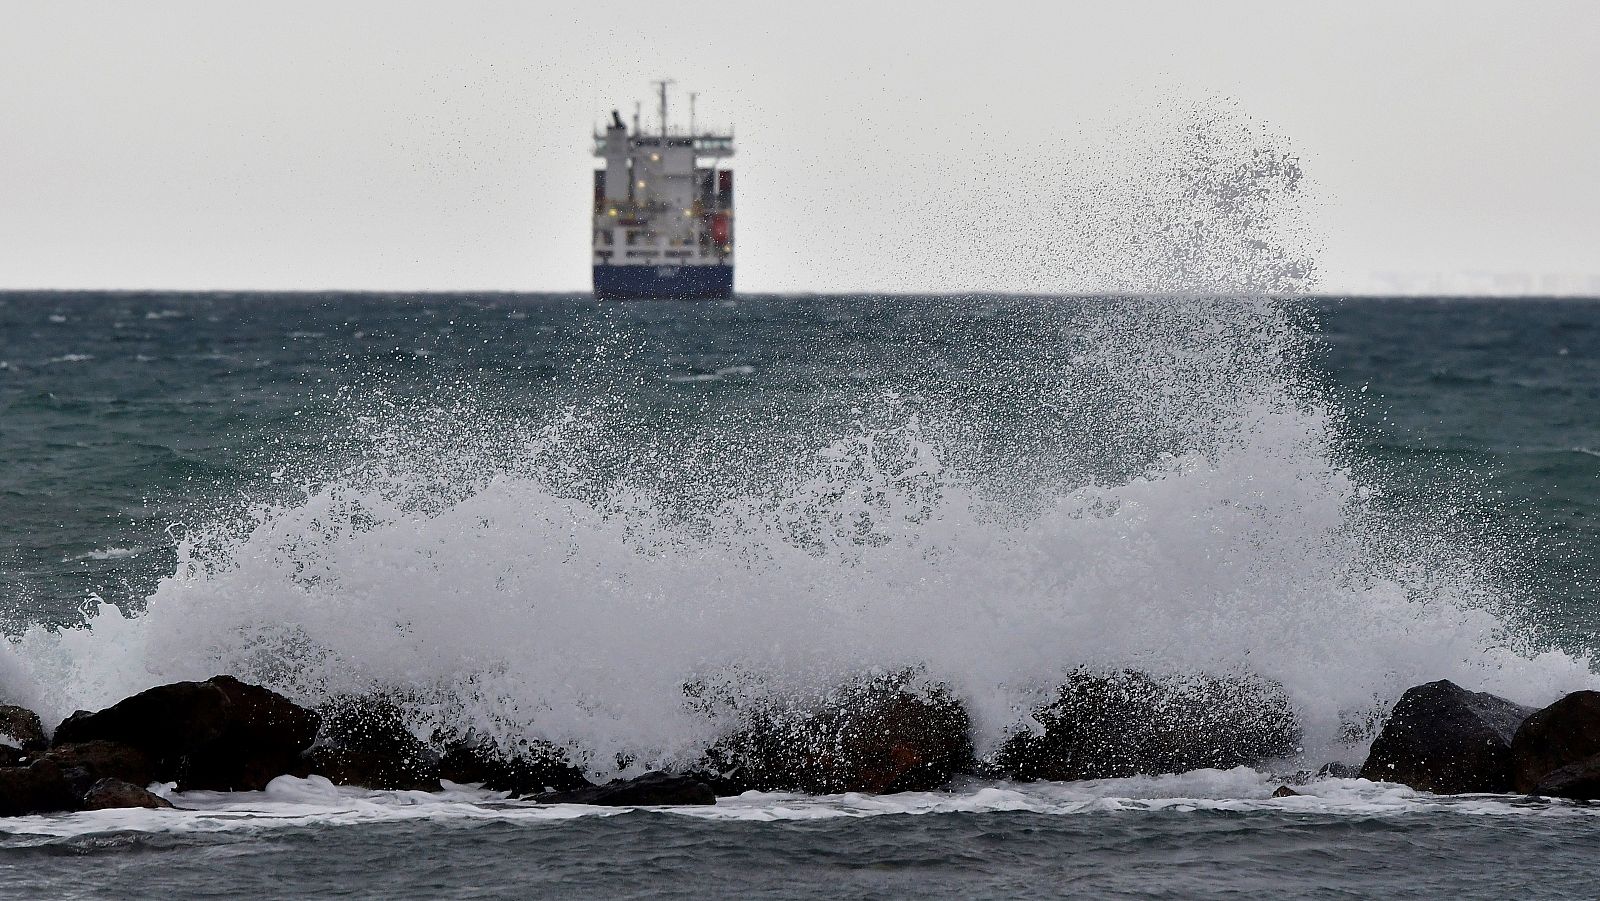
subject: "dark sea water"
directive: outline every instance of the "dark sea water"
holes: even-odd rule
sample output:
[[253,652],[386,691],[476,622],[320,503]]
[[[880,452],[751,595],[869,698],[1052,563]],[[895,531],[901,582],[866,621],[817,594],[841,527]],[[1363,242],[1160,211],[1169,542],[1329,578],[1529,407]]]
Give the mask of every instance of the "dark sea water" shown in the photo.
[[775,675],[919,662],[969,696],[992,731],[1004,728],[1009,691],[1079,662],[1207,668],[1245,665],[1286,683],[1309,724],[1306,757],[1262,768],[1071,785],[970,784],[927,795],[731,798],[709,811],[606,811],[526,806],[467,789],[443,796],[359,792],[291,778],[258,795],[174,797],[188,812],[111,812],[0,821],[0,892],[9,897],[409,896],[958,897],[1593,897],[1600,882],[1600,808],[1495,797],[1444,799],[1359,780],[1310,780],[1301,798],[1269,799],[1278,783],[1364,748],[1339,725],[1417,681],[1445,676],[1537,704],[1586,684],[1600,624],[1600,301],[1541,299],[1191,300],[758,296],[723,304],[598,304],[583,295],[0,294],[0,615],[14,643],[0,666],[0,692],[53,718],[160,682],[228,669],[314,702],[318,690],[409,683],[432,699],[417,715],[486,727],[461,684],[486,684],[543,731],[609,760],[619,751],[666,763],[704,737],[679,713],[651,714],[686,675],[725,664],[768,666]]

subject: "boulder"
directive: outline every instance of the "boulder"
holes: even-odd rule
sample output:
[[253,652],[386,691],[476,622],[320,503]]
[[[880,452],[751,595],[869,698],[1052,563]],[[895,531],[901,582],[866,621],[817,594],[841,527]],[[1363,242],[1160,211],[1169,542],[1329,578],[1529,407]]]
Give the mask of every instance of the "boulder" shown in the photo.
[[133,746],[151,756],[165,770],[174,769],[188,753],[213,741],[221,735],[229,699],[221,688],[208,682],[178,682],[149,689],[125,699],[108,708],[94,712],[79,710],[62,722],[55,731],[54,743],[60,745],[102,740]]
[[1016,732],[993,757],[994,770],[1015,779],[1066,781],[1183,772],[1203,768],[1232,768],[1296,754],[1301,733],[1291,702],[1279,683],[1249,675],[1221,677],[1204,674],[1159,678],[1135,670],[1095,671],[1084,669],[1071,674],[1052,703],[1033,712],[1036,727]]
[[1567,695],[1554,703],[1530,715],[1522,722],[1510,744],[1512,784],[1519,792],[1536,792],[1537,787],[1556,771],[1582,762],[1600,753],[1600,691],[1579,691]]
[[1432,793],[1507,792],[1513,787],[1511,744],[1518,727],[1534,710],[1488,693],[1471,692],[1443,679],[1406,690],[1375,740],[1360,775],[1369,780],[1399,783]]
[[214,741],[190,754],[174,780],[182,791],[198,789],[221,791],[262,790],[276,776],[300,773],[300,754],[314,743],[319,730],[320,718],[318,713],[300,706],[265,688],[245,683],[230,676],[219,675],[208,681],[223,691],[229,702],[226,719],[221,733]]
[[1280,798],[1300,796],[1301,793],[1285,784],[1280,786],[1272,792],[1271,797],[1275,799]]
[[53,763],[73,789],[75,794],[82,794],[99,781],[112,778],[140,785],[146,785],[155,780],[155,766],[150,757],[137,748],[109,741],[96,740],[54,747],[40,757],[39,761]]
[[693,776],[668,774],[663,772],[650,772],[633,779],[612,781],[606,784],[567,791],[545,793],[534,796],[530,799],[542,804],[583,804],[605,806],[670,806],[711,805],[716,803],[716,794],[711,787]]
[[45,734],[39,717],[32,711],[22,707],[11,705],[0,705],[0,746],[13,747],[27,757],[35,755],[49,746],[49,740]]
[[937,789],[959,773],[970,771],[975,763],[967,711],[943,684],[924,684],[913,670],[852,680],[812,705],[758,705],[744,712],[742,724],[706,752],[701,783],[716,782],[720,794],[736,794],[748,789],[822,793],[857,792],[884,793]]
[[118,808],[136,808],[169,809],[174,807],[170,802],[137,785],[117,779],[107,778],[97,782],[85,793],[81,807],[86,810],[96,810]]
[[1361,772],[1361,767],[1347,763],[1335,761],[1323,765],[1316,773],[1317,778],[1330,778],[1349,779],[1360,778]]
[[1576,800],[1600,800],[1600,755],[1596,755],[1565,766],[1546,774],[1532,790],[1532,794],[1546,797]]
[[480,784],[487,789],[521,795],[553,790],[570,790],[591,785],[582,772],[570,763],[564,751],[546,742],[533,742],[513,753],[508,753],[483,740],[471,737],[448,746],[439,763],[438,777],[458,783]]
[[81,803],[80,797],[66,779],[59,765],[49,760],[38,760],[26,767],[11,767],[0,769],[0,817],[15,816],[71,810]]
[[295,771],[301,752],[311,745],[317,733],[318,715],[267,689],[222,674],[204,682],[180,682],[149,689],[98,712],[77,711],[58,727],[54,739],[56,746],[102,740],[135,747],[149,756],[154,764],[156,780],[177,782],[180,790],[261,790],[274,777]]
[[334,783],[386,790],[440,791],[440,757],[409,729],[404,713],[396,703],[382,696],[338,697],[321,708],[322,726],[315,743],[302,757],[309,772],[324,776]]

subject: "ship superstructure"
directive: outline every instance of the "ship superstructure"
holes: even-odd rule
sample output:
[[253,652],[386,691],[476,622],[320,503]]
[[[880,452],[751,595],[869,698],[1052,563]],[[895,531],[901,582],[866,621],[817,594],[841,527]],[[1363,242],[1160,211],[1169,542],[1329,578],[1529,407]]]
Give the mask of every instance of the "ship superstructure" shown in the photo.
[[593,282],[596,297],[615,299],[670,299],[725,298],[732,295],[734,255],[733,172],[722,163],[734,153],[732,132],[697,131],[694,120],[694,94],[690,94],[689,125],[685,130],[668,126],[668,81],[659,81],[659,125],[654,134],[643,131],[636,106],[631,131],[615,109],[605,130],[595,134],[595,156],[605,161],[594,173]]

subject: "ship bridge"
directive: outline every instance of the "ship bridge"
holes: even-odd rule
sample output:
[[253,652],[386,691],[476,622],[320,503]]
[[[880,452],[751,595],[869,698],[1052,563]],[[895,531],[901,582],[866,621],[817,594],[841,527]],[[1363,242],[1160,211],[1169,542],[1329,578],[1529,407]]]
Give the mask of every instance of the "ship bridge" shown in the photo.
[[677,128],[668,123],[667,81],[660,81],[660,123],[654,131],[643,129],[636,106],[631,129],[614,110],[608,127],[594,134],[594,155],[605,163],[594,171],[594,258],[598,288],[601,267],[655,267],[665,271],[685,267],[717,267],[727,269],[726,280],[730,291],[733,248],[733,171],[723,163],[735,153],[733,132],[697,129],[694,119],[694,94],[690,94],[689,127]]

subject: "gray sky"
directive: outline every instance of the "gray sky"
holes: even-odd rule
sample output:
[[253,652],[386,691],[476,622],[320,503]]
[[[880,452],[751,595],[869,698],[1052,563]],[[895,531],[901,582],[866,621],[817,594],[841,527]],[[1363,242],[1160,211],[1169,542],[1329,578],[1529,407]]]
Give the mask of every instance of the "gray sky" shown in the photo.
[[[700,121],[737,126],[740,290],[1052,290],[1053,223],[1038,211],[1063,193],[1056,178],[1120,123],[1190,99],[1225,98],[1299,154],[1316,199],[1311,212],[1326,290],[1600,291],[1600,2],[1450,2],[806,3],[800,4],[271,2],[100,3],[0,1],[0,287],[300,288],[585,290],[588,285],[590,129],[608,109],[649,98],[649,80],[667,75],[700,94]],[[1010,271],[973,245],[1000,241],[1043,263]]]

